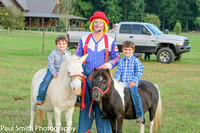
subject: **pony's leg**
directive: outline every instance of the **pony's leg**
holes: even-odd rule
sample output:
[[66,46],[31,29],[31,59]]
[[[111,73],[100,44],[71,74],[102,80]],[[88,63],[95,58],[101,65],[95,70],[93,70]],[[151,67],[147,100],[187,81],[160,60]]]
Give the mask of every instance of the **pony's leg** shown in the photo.
[[140,123],[140,133],[144,133],[144,131],[145,125],[142,123]]
[[154,120],[152,121],[150,121],[150,126],[149,124],[150,128],[149,126],[149,132],[152,133],[153,133],[153,130]]
[[74,110],[74,106],[73,106],[65,112],[65,116],[67,131],[65,132],[70,133],[72,125],[72,118]]
[[117,133],[122,133],[123,119],[123,117],[121,116],[119,117],[117,117]]
[[112,133],[116,133],[116,119],[113,119],[109,117],[110,118],[108,118],[111,124],[112,128]]
[[145,117],[144,120],[141,124],[140,122],[140,133],[144,133],[145,125]]
[[36,105],[35,104],[31,102],[31,118],[29,127],[31,131],[33,130],[33,126],[34,118],[36,114]]
[[53,129],[52,118],[53,113],[51,112],[47,112],[48,125],[50,128],[51,129]]
[[56,132],[59,133],[60,133],[61,121],[60,116],[61,118],[61,111],[58,107],[54,107],[54,113],[56,126]]

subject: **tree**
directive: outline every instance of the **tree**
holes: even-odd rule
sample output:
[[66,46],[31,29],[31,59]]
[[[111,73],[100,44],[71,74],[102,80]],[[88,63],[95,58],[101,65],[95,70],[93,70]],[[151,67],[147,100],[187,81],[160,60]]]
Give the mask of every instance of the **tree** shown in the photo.
[[16,28],[23,28],[25,25],[25,21],[24,23],[25,17],[23,17],[23,11],[22,13],[19,9],[9,6],[7,7],[0,8],[0,25],[4,27],[5,28],[15,29]]
[[196,30],[200,30],[200,17],[197,17],[195,22],[194,20],[194,24],[196,25]]
[[155,24],[159,29],[160,26],[160,22],[161,24],[159,17],[153,14],[147,14],[144,18],[144,22]]
[[63,7],[64,12],[63,12],[65,15],[65,21],[66,31],[68,28],[69,23],[68,14],[70,14],[70,12],[72,5],[72,1],[74,0],[61,0],[61,3]]
[[193,21],[194,21],[197,16],[198,12],[198,10],[197,5],[195,0],[181,0],[183,1],[177,0],[163,0],[161,6],[162,8],[161,13],[161,17],[163,25],[163,30],[166,26],[169,29],[178,21],[183,24],[183,28],[187,31],[189,30],[189,26],[194,27]]
[[200,0],[196,0],[196,4],[198,8],[199,13],[200,11]]
[[163,24],[166,24],[169,30],[172,26],[173,24],[174,26],[177,20],[178,15],[177,12],[177,3],[175,3],[179,0],[163,0],[161,5],[162,9],[162,16]]
[[113,26],[117,21],[117,23],[121,21],[122,20],[122,16],[121,11],[122,13],[122,7],[119,6],[121,2],[121,0],[108,0],[110,1],[104,0],[106,1],[102,1],[103,6],[105,10],[106,17],[108,18],[110,23],[112,23]]
[[176,22],[176,25],[174,27],[174,31],[176,34],[180,34],[181,30],[182,30],[180,22]]
[[123,7],[124,21],[134,21],[138,22],[143,21],[144,15],[145,17],[145,11],[144,13],[145,7],[144,0],[123,0],[122,2]]
[[73,6],[71,8],[71,14],[78,16],[84,17],[88,17],[87,18],[91,16],[92,14],[91,10],[92,11],[93,10],[93,6],[91,2],[88,1],[76,0],[75,1],[74,0],[72,4]]
[[145,13],[154,14],[160,16],[161,4],[163,0],[144,0],[145,6]]
[[56,29],[65,29],[66,27],[65,21],[67,21],[63,18],[59,18],[58,23],[56,27]]

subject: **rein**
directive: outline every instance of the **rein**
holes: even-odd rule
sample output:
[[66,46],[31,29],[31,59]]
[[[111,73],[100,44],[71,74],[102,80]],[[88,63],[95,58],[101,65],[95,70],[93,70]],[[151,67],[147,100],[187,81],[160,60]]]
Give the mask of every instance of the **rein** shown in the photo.
[[[93,87],[92,90],[97,89],[101,92],[103,98],[103,95],[107,92],[109,92],[110,88],[109,90],[109,85],[108,83],[108,88],[104,91],[103,91],[98,87]],[[89,113],[89,119],[91,115],[91,111],[93,104],[93,99],[91,102]]]
[[85,107],[84,101],[85,97],[86,87],[86,79],[87,77],[83,74],[76,74],[72,76],[71,75],[72,80],[77,79],[81,80],[81,82],[83,82],[82,92],[81,103],[81,112]]

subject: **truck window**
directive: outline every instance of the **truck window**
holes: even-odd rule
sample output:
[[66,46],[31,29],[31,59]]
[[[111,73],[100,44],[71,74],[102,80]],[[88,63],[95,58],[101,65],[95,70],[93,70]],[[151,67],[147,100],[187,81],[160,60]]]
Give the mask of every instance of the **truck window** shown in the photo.
[[129,24],[122,24],[120,27],[119,33],[125,33],[130,34],[131,32],[131,25]]
[[146,32],[150,32],[142,25],[133,25],[132,28],[132,34],[142,34],[142,29],[144,28]]

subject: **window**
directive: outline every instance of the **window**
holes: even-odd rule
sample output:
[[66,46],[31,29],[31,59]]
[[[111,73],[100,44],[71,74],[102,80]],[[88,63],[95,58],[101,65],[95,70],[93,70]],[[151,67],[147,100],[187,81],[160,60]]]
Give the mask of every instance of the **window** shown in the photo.
[[162,35],[163,34],[156,26],[152,25],[146,25],[154,34],[155,35]]
[[132,33],[135,34],[142,34],[142,30],[144,27],[145,31],[149,32],[148,31],[143,25],[133,25],[132,28]]
[[131,25],[129,24],[123,24],[120,26],[120,30],[119,33],[125,33],[130,34],[131,32]]

